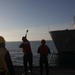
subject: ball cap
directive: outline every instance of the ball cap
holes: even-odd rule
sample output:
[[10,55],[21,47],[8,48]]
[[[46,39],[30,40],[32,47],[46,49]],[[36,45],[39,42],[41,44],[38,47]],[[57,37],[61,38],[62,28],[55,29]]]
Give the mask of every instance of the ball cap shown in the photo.
[[46,43],[45,39],[42,39],[41,42],[41,44],[45,44]]
[[0,43],[4,43],[5,41],[5,40],[1,35],[0,37]]
[[22,38],[23,42],[24,41],[27,39],[24,35]]

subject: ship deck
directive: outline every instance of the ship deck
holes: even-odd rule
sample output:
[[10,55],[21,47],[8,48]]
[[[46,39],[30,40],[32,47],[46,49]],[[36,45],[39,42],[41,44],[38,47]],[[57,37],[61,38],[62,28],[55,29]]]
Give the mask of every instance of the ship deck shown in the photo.
[[[54,67],[50,67],[49,70],[49,75],[75,75],[75,68],[62,68]],[[22,75],[23,73],[23,66],[14,66],[15,71],[15,75]],[[33,73],[31,74],[27,74],[30,75],[40,75],[39,71],[39,67],[33,67]],[[45,70],[43,75],[47,75],[45,73]]]
[[[75,75],[75,59],[74,61],[75,57],[75,53],[74,55],[69,54],[65,54],[62,58],[61,56],[63,55],[59,55],[59,58],[60,56],[59,60],[56,59],[55,61],[57,62],[55,63],[54,64],[49,66],[49,75]],[[23,75],[24,70],[23,72],[23,66],[14,66],[15,71],[15,75]],[[33,69],[33,73],[31,74],[27,74],[30,75],[40,75],[39,71],[39,69],[40,71],[39,66],[34,66]],[[55,59],[51,59],[51,61],[52,63],[49,64],[51,64],[54,63],[52,61]],[[44,71],[43,75],[46,75],[45,70]],[[54,55],[53,53],[54,57],[57,57]],[[60,60],[62,62],[59,63]],[[58,54],[57,53],[57,55],[58,55]],[[53,57],[53,56],[52,55],[52,57]],[[63,60],[61,60],[61,59],[62,59]]]

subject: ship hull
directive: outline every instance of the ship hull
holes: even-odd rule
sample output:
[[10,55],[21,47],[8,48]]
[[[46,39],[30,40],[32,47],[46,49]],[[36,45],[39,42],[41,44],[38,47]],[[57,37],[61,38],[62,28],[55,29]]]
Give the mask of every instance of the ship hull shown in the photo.
[[75,52],[75,30],[60,30],[58,31],[50,31],[50,34],[53,40],[58,52]]

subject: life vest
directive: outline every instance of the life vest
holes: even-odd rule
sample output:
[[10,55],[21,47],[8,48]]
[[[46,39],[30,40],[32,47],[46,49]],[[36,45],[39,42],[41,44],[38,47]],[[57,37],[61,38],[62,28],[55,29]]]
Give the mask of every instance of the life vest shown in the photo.
[[29,42],[27,41],[28,42],[23,42],[22,45],[24,55],[25,54],[31,54],[32,52],[31,51],[31,47]]
[[7,52],[7,50],[3,48],[0,48],[0,72],[5,72],[6,75],[10,75],[8,70],[7,65],[5,60],[5,56]]
[[43,45],[45,46],[41,45],[39,48],[39,51],[40,55],[48,55],[49,51],[49,49],[47,45]]

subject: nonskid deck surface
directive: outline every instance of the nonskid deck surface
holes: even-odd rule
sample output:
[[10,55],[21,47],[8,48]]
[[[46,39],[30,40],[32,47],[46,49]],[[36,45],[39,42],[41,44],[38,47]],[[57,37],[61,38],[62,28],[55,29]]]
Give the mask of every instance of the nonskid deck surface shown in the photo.
[[[52,67],[54,68],[49,68],[49,75],[75,75],[75,68],[62,68]],[[16,75],[23,75],[23,66],[14,66],[15,72]],[[33,73],[31,74],[28,73],[28,75],[40,75],[39,71],[39,67],[33,67]],[[44,75],[46,75],[45,70],[43,74]]]

